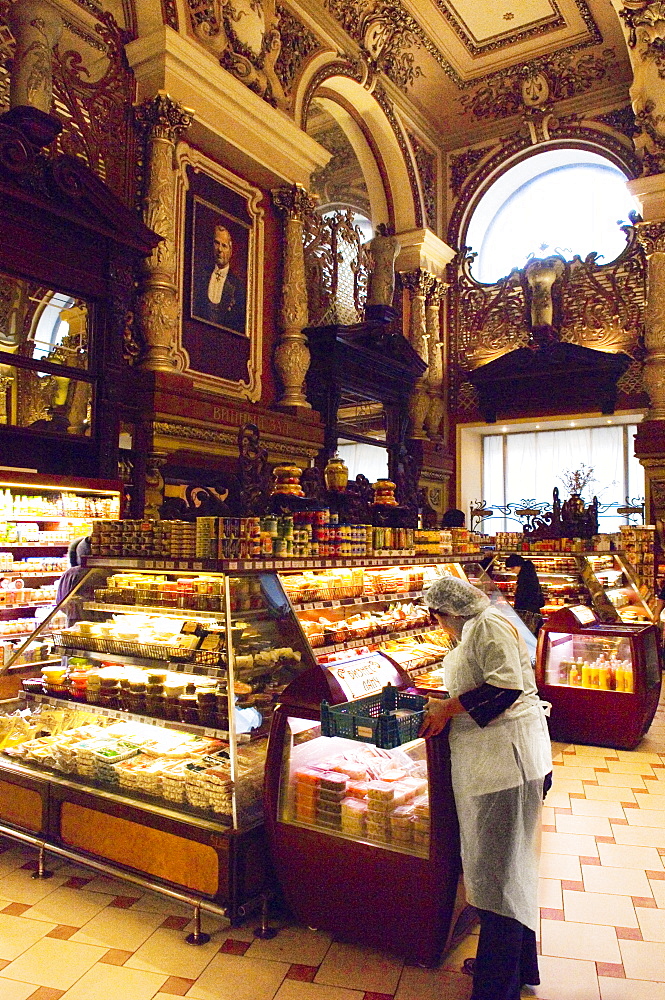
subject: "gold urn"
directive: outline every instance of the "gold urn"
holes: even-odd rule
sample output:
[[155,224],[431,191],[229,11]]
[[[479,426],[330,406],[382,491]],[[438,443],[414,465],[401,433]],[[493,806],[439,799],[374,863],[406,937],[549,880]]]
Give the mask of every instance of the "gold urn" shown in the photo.
[[349,477],[349,472],[347,467],[342,458],[337,454],[330,458],[324,470],[324,479],[327,490],[331,491],[340,492],[345,491]]

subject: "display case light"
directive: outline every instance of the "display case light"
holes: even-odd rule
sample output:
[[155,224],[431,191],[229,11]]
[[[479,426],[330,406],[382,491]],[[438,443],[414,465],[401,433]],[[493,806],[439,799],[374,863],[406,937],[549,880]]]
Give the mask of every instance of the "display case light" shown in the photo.
[[34,490],[41,489],[48,490],[52,492],[74,492],[78,494],[86,494],[116,496],[120,496],[120,491],[118,490],[100,488],[72,486],[67,486],[45,482],[25,483],[0,479],[0,487],[16,489],[27,489]]

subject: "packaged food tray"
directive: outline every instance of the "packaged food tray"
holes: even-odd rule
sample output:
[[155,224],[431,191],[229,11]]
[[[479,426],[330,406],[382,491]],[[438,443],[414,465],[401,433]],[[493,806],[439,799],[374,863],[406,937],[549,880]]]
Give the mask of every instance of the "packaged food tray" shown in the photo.
[[373,744],[379,748],[390,749],[399,746],[416,738],[423,722],[426,698],[419,695],[405,694],[389,684],[380,693],[333,706],[326,701],[321,702],[321,731],[324,736],[336,736]]

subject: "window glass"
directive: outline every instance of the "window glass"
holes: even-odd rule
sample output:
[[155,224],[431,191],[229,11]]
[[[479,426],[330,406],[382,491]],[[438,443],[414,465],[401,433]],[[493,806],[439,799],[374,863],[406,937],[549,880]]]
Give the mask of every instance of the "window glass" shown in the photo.
[[625,249],[626,239],[618,223],[628,221],[630,211],[639,207],[626,188],[626,177],[618,167],[599,154],[577,149],[559,149],[536,154],[510,168],[484,194],[473,213],[464,241],[477,255],[471,266],[471,273],[478,282],[492,283],[509,274],[512,269],[523,267],[530,257],[541,257],[557,253],[570,260],[576,253],[583,258],[592,251],[600,254],[605,264],[613,260]]

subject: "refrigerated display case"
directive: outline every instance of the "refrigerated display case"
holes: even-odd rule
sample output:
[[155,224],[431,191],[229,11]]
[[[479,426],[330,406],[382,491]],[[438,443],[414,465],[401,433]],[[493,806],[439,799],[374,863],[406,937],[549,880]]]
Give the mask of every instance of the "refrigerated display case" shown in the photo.
[[[67,552],[70,541],[90,534],[94,520],[101,518],[116,519],[120,517],[122,485],[115,481],[81,479],[5,471],[0,473],[0,648],[0,673],[10,660],[16,665],[15,651],[55,602],[58,578],[69,566]],[[32,644],[30,652],[36,662],[43,660],[45,649]],[[7,698],[17,687],[5,678],[2,695]]]
[[[332,671],[319,666],[297,678],[284,692],[271,728],[265,782],[266,825],[276,874],[288,906],[301,923],[328,931],[344,941],[402,953],[421,965],[435,965],[448,942],[464,906],[457,822],[451,785],[449,753],[446,734],[427,741],[417,738],[390,750],[382,749],[369,742],[322,734],[319,704],[322,699],[335,706],[347,699]],[[375,666],[368,664],[363,674],[369,685],[373,668],[377,687],[394,668],[381,653],[374,653]],[[411,683],[407,675],[393,677],[402,689]],[[372,738],[370,728],[363,739]]]
[[659,701],[661,682],[661,669],[658,630],[654,624],[603,623],[593,609],[580,605],[561,610],[549,616],[539,634],[536,677],[540,696],[552,705],[549,726],[553,740],[631,750],[635,748],[651,723]]
[[[275,704],[287,683],[315,662],[275,572],[258,571],[200,572],[184,561],[171,572],[142,567],[137,559],[131,572],[121,572],[112,560],[90,559],[88,572],[57,609],[66,624],[49,636],[58,659],[24,682],[23,702],[35,712],[31,729],[1,730],[0,788],[12,792],[0,797],[0,819],[40,834],[45,840],[197,893],[229,908],[232,919],[266,887],[267,865],[262,824],[262,790],[268,731]],[[52,731],[42,738],[42,713]],[[25,645],[43,641],[39,631]],[[16,795],[23,801],[17,813]]]
[[[653,622],[653,615],[648,603],[646,594],[642,592],[623,553],[529,553],[520,553],[534,564],[546,601],[541,613],[546,617],[564,607],[585,605],[594,609],[602,620],[608,622]],[[513,600],[518,569],[507,569],[504,562],[510,553],[498,553],[490,566],[489,572],[495,584],[509,601]]]

